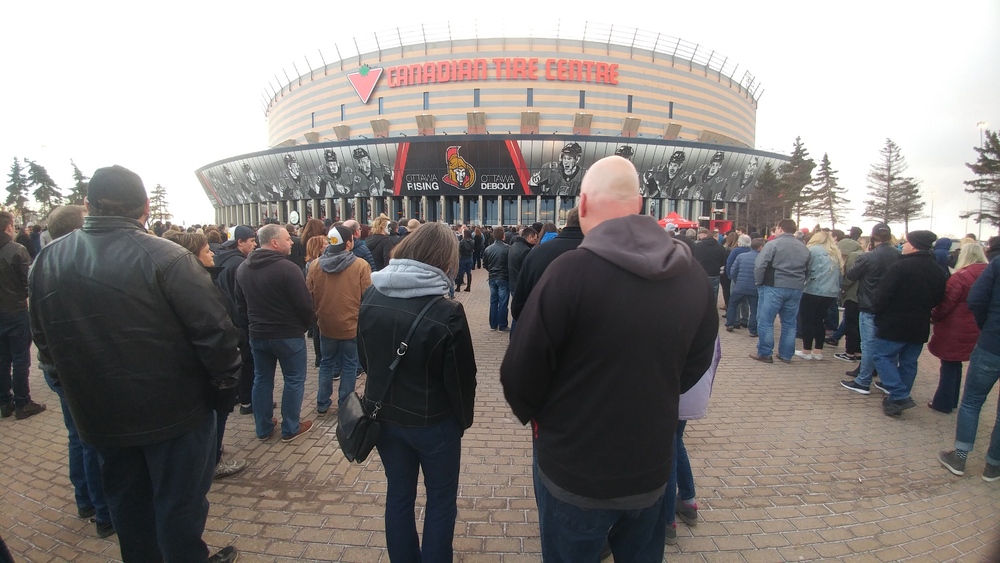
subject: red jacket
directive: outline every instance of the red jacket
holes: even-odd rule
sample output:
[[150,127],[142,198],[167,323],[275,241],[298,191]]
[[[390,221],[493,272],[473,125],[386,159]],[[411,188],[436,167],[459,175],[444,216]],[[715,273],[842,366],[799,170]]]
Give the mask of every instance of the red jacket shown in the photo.
[[945,299],[932,310],[933,334],[928,345],[928,350],[935,356],[945,361],[968,361],[978,339],[980,331],[966,302],[969,291],[974,283],[985,269],[988,264],[972,264],[955,273],[947,281]]

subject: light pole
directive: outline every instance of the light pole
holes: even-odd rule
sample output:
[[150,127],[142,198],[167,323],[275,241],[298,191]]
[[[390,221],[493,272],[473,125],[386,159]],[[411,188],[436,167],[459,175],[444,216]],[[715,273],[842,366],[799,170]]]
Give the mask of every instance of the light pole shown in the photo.
[[[977,240],[982,240],[982,224],[983,202],[983,197],[981,192],[980,194],[980,203],[978,223],[979,227]],[[987,126],[986,121],[979,121],[976,125],[980,132],[980,149],[984,149],[984,132]]]

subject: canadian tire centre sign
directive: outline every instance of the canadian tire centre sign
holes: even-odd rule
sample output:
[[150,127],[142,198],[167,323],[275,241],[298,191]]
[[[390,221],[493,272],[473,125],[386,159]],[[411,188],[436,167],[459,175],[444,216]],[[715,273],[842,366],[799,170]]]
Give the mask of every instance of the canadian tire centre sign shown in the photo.
[[367,103],[383,73],[387,75],[388,88],[439,83],[494,80],[538,80],[618,85],[619,64],[588,60],[571,59],[505,58],[474,58],[436,61],[383,68],[363,65],[359,71],[348,74],[348,78],[362,102]]

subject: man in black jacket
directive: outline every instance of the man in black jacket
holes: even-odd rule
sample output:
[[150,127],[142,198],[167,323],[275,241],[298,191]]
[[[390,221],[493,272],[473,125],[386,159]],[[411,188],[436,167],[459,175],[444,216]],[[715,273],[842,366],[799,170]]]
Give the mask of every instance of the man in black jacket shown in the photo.
[[711,363],[719,324],[708,281],[686,246],[673,242],[651,216],[637,215],[642,206],[636,169],[628,160],[614,155],[594,163],[583,180],[579,209],[581,227],[586,236],[578,249],[563,254],[547,268],[524,307],[500,370],[505,397],[519,421],[532,424],[535,496],[538,505],[543,559],[548,562],[596,561],[606,538],[617,561],[659,561],[663,556],[667,520],[662,503],[673,464],[671,443],[677,426],[679,394],[695,385]]
[[862,359],[855,371],[846,373],[855,378],[841,381],[841,385],[847,389],[863,395],[869,394],[875,370],[874,357],[874,347],[876,332],[873,305],[874,296],[881,280],[889,268],[899,259],[900,253],[891,243],[891,234],[889,226],[879,222],[873,227],[870,243],[874,248],[858,257],[853,267],[844,274],[848,280],[859,282],[858,289],[859,327],[862,351]]
[[237,270],[235,290],[238,306],[248,319],[250,343],[254,358],[255,375],[252,393],[252,401],[257,437],[261,440],[268,440],[276,428],[276,420],[273,416],[273,404],[274,378],[277,365],[280,361],[284,383],[281,407],[281,438],[283,442],[291,442],[309,430],[313,421],[300,421],[307,360],[304,334],[315,321],[313,302],[300,269],[286,258],[291,250],[291,238],[286,230],[277,225],[265,225],[256,234],[261,247],[252,252]]
[[27,278],[32,259],[25,246],[11,239],[15,235],[14,217],[10,212],[0,212],[0,340],[3,344],[0,359],[5,367],[0,375],[0,417],[5,418],[13,414],[20,420],[45,411],[47,406],[31,401],[29,385],[31,333],[29,327]]
[[490,290],[490,309],[489,322],[491,331],[506,331],[508,326],[509,280],[508,261],[509,245],[504,241],[505,233],[504,229],[498,226],[493,229],[493,243],[483,251],[483,264],[488,273],[488,282]]
[[29,276],[31,329],[40,357],[50,358],[82,439],[100,451],[105,492],[124,561],[232,561],[237,554],[230,546],[209,559],[207,546],[201,539],[209,509],[207,494],[215,471],[216,411],[229,412],[235,403],[239,365],[238,334],[206,269],[184,247],[148,234],[143,227],[149,213],[149,203],[140,176],[120,166],[99,169],[91,177],[86,205],[89,213],[82,228],[44,247]]
[[931,252],[936,236],[933,232],[924,230],[910,231],[903,246],[902,257],[889,268],[880,282],[871,304],[875,315],[876,335],[873,348],[875,366],[879,373],[881,382],[888,394],[882,402],[885,415],[899,415],[904,410],[916,406],[910,395],[917,371],[917,360],[930,334],[930,311],[944,299],[947,276],[936,262]]
[[[523,268],[523,264],[530,251],[537,245],[539,236],[537,232],[531,227],[524,227],[520,232],[519,236],[515,238],[508,252],[508,285],[512,301],[516,295],[516,288],[520,274]],[[513,317],[513,322],[511,326],[512,332],[516,324],[516,317]]]
[[547,267],[559,256],[578,247],[583,240],[583,233],[579,225],[579,209],[575,207],[568,212],[565,226],[557,236],[545,244],[534,249],[526,256],[517,279],[511,299],[511,314],[513,319],[518,320],[532,290],[539,280]]
[[256,248],[256,235],[253,228],[241,225],[234,228],[232,237],[222,244],[222,251],[215,255],[215,266],[221,270],[214,282],[226,299],[231,319],[240,332],[240,352],[242,364],[239,378],[238,393],[240,405],[240,414],[253,414],[251,397],[254,375],[253,355],[249,343],[248,322],[244,312],[240,310],[236,302],[235,287],[236,272],[245,259]]
[[460,291],[463,278],[466,278],[466,292],[471,292],[472,271],[473,267],[475,246],[475,242],[472,237],[472,229],[465,229],[462,235],[462,239],[459,243],[459,264],[458,275],[455,281],[456,283],[455,291]]
[[726,250],[710,232],[703,227],[698,230],[699,241],[694,246],[694,255],[695,259],[702,267],[706,273],[712,285],[714,298],[717,303],[718,297],[720,283],[721,269],[725,266],[727,255]]

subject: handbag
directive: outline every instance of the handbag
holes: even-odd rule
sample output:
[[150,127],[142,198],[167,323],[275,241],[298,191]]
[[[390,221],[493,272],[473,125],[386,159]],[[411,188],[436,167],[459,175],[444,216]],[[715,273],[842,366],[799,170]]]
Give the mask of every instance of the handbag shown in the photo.
[[369,413],[365,405],[365,400],[356,393],[352,393],[338,410],[338,423],[336,431],[337,440],[346,458],[351,462],[364,462],[377,442],[380,432],[380,423],[376,418],[382,406],[382,401],[390,386],[398,365],[408,349],[408,343],[421,320],[434,304],[444,296],[438,296],[427,303],[415,318],[405,338],[401,341],[389,366],[389,377],[383,395],[374,400],[374,406]]

